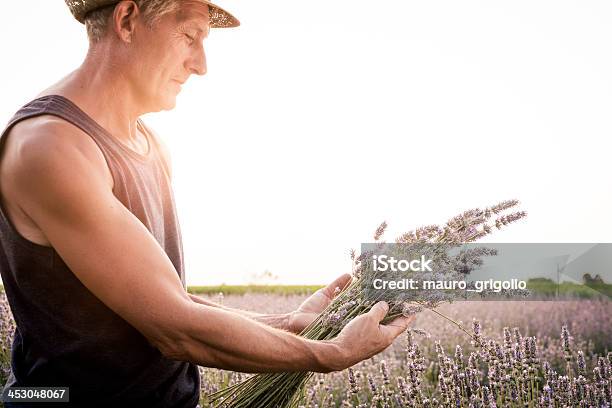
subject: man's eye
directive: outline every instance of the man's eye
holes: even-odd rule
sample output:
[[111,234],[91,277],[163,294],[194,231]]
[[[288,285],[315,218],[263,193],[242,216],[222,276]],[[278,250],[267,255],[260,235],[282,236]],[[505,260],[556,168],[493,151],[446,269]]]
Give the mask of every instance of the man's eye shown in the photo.
[[187,34],[185,34],[185,35],[189,41],[190,44],[194,42],[195,40],[195,38]]

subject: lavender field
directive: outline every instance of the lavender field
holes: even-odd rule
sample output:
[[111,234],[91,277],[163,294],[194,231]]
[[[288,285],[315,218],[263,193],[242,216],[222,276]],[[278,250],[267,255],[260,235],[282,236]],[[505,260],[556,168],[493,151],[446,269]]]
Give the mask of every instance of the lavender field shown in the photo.
[[[346,371],[329,374],[315,374],[299,406],[308,407],[503,407],[609,407],[611,399],[612,303],[608,300],[569,301],[489,302],[460,302],[441,306],[438,310],[467,328],[473,336],[475,322],[477,331],[476,342],[455,325],[427,310],[420,313],[414,326],[415,331],[400,338],[385,352]],[[268,312],[283,312],[295,309],[303,301],[303,296],[272,296],[260,294],[248,294],[244,296],[226,296],[222,301],[228,306]],[[202,368],[202,406],[209,406],[205,396],[244,379],[249,375]],[[214,301],[220,298],[208,297]]]
[[[453,324],[427,310],[419,314],[412,332],[400,337],[394,345],[381,354],[346,371],[328,374],[315,374],[299,406],[308,407],[503,407],[611,407],[612,303],[608,300],[571,301],[491,302],[460,302],[439,307],[442,313],[463,324],[472,337]],[[227,306],[272,313],[294,310],[305,297],[259,294],[206,296]],[[245,379],[250,375],[201,367],[202,385],[202,406],[208,408],[207,395]],[[0,357],[2,381],[6,380],[9,364],[11,335],[14,325],[3,293],[0,303],[2,346]]]

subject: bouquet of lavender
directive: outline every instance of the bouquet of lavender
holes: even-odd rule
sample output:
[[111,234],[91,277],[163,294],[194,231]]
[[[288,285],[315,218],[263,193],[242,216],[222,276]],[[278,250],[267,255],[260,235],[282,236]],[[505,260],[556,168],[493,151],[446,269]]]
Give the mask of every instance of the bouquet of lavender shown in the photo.
[[[526,212],[520,211],[501,214],[519,204],[517,200],[509,200],[484,209],[472,209],[452,218],[442,226],[434,225],[422,227],[404,234],[396,239],[392,250],[406,256],[407,252],[427,253],[436,266],[434,271],[421,273],[420,279],[444,280],[461,279],[482,263],[482,256],[495,255],[495,251],[480,247],[461,250],[452,256],[449,250],[477,240],[491,233],[494,226],[498,229],[526,216]],[[373,251],[365,250],[359,255],[351,251],[353,263],[353,280],[342,292],[338,287],[335,299],[318,318],[299,335],[312,340],[330,340],[337,336],[345,325],[355,317],[368,312],[379,300],[385,300],[389,305],[389,313],[381,324],[386,324],[399,315],[412,315],[426,308],[445,318],[445,316],[434,310],[438,305],[465,296],[466,291],[461,289],[451,290],[444,289],[428,291],[426,296],[409,291],[372,291],[368,290],[377,270],[372,268]],[[255,375],[242,382],[207,396],[212,405],[218,407],[223,406],[241,408],[272,407],[295,408],[299,406],[306,384],[313,374],[308,372],[268,373]],[[387,225],[384,221],[374,233],[375,250],[382,250],[386,244],[382,239]],[[411,272],[410,277],[417,276]]]

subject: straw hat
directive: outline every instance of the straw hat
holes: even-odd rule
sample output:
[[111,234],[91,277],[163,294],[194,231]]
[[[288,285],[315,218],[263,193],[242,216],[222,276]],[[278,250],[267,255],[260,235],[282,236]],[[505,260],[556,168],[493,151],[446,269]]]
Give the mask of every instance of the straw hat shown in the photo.
[[[84,18],[87,13],[96,9],[118,3],[121,0],[65,0],[65,1],[74,17],[80,22],[84,24]],[[240,25],[240,22],[232,15],[218,6],[207,0],[198,0],[203,3],[208,4],[210,13],[210,28],[219,28],[236,27]]]

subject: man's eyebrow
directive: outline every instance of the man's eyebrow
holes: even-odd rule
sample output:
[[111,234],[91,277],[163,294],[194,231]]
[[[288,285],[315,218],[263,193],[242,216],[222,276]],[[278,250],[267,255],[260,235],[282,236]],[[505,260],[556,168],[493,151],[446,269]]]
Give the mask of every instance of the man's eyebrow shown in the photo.
[[205,29],[207,30],[203,30],[200,28],[196,28],[196,31],[201,34],[204,34],[207,38],[210,33],[210,28]]

